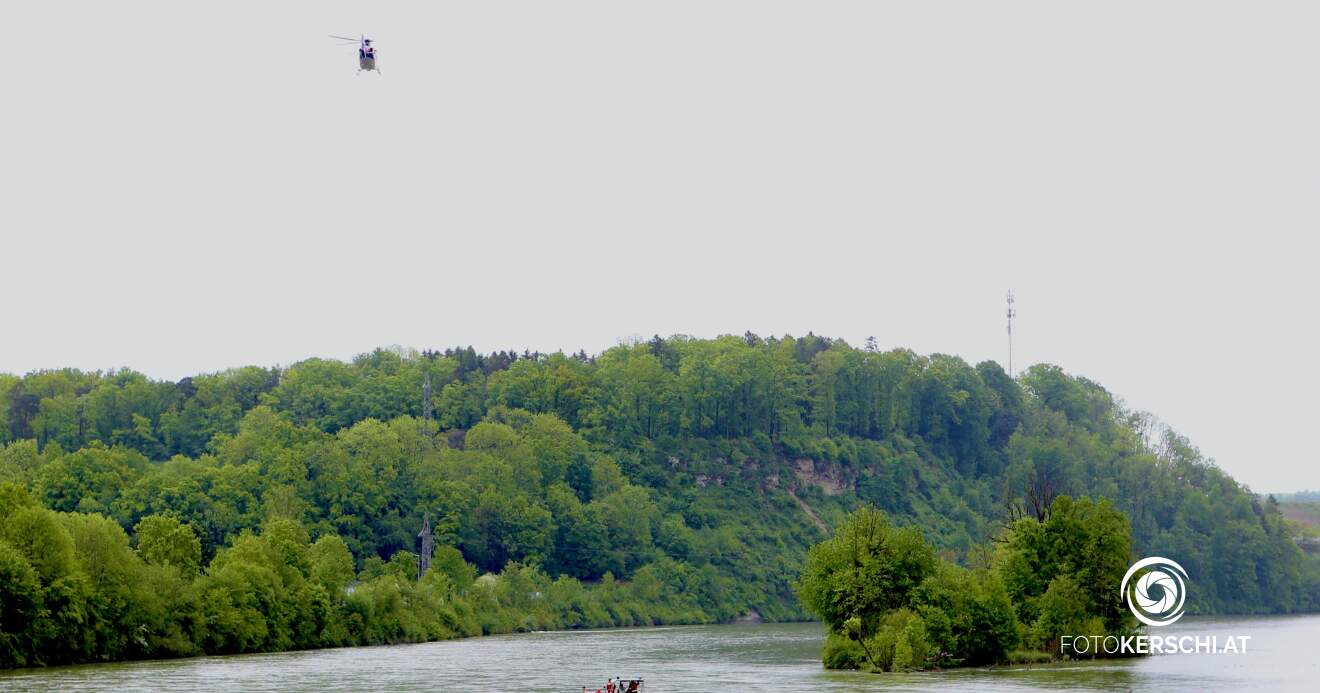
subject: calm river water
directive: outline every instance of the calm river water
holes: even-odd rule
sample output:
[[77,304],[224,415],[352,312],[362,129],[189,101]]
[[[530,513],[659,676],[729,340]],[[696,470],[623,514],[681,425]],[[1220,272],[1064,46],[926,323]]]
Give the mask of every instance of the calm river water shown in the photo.
[[97,691],[212,690],[293,691],[487,691],[580,693],[583,685],[602,686],[607,676],[644,677],[647,693],[726,691],[852,692],[886,690],[944,690],[1009,691],[1039,688],[1077,690],[1320,690],[1320,616],[1200,619],[1190,617],[1159,631],[1160,635],[1251,635],[1246,655],[1175,654],[1120,661],[961,670],[903,675],[824,671],[818,660],[824,631],[816,624],[735,625],[522,634],[425,644],[83,666],[0,672],[0,690],[93,690]]

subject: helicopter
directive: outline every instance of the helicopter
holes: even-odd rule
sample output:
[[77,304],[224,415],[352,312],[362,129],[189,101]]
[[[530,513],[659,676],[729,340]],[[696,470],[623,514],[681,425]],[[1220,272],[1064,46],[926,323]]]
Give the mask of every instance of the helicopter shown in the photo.
[[349,37],[330,35],[331,38],[346,42],[358,44],[359,50],[359,76],[362,71],[376,71],[379,75],[380,71],[376,64],[377,60],[377,54],[371,40],[360,34],[359,39],[353,39]]

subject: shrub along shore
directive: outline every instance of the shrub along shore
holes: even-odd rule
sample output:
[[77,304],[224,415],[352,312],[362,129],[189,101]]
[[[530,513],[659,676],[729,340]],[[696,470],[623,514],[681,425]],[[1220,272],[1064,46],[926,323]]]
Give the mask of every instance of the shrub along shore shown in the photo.
[[97,514],[55,512],[41,506],[21,486],[0,483],[0,595],[4,596],[0,636],[0,666],[8,667],[415,642],[521,631],[701,623],[714,620],[698,603],[698,576],[673,560],[660,560],[638,570],[626,584],[608,575],[590,586],[566,575],[553,579],[538,568],[511,562],[499,573],[481,575],[451,546],[437,549],[431,569],[419,581],[417,555],[401,550],[388,561],[372,558],[358,573],[346,544],[335,534],[312,541],[303,525],[288,519],[273,519],[256,532],[243,533],[202,571],[200,543],[192,529],[167,516],[150,515],[135,527],[136,548],[117,522]]

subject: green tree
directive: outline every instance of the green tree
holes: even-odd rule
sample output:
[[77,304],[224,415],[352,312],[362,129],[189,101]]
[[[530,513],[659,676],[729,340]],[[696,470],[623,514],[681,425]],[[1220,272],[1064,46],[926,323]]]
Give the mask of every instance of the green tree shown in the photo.
[[1107,501],[1094,502],[1086,498],[1076,499],[1061,495],[1050,507],[1046,519],[1022,518],[1008,528],[995,558],[996,568],[1016,609],[1019,619],[1031,629],[1038,644],[1050,642],[1063,632],[1050,632],[1051,624],[1067,624],[1076,622],[1075,613],[1057,608],[1060,601],[1080,598],[1081,613],[1098,618],[1108,633],[1122,633],[1131,628],[1134,623],[1116,588],[1131,562],[1130,531],[1127,518]]
[[138,553],[145,562],[155,565],[173,566],[186,578],[191,579],[199,573],[201,562],[201,543],[195,532],[188,526],[169,516],[151,515],[142,519],[135,527]]
[[[864,507],[850,515],[831,538],[811,548],[803,575],[796,586],[798,594],[807,609],[825,622],[832,632],[843,634],[861,642],[863,647],[876,633],[883,615],[908,604],[909,594],[936,569],[936,561],[933,549],[915,528],[895,528],[881,511]],[[875,653],[867,653],[872,662],[877,662]]]

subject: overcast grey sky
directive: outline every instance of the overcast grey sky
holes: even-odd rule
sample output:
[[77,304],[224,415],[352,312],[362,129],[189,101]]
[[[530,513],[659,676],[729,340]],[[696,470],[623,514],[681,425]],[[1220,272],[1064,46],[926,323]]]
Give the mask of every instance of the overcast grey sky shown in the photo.
[[[1314,436],[1320,380],[1316,318],[1317,126],[1318,5],[1304,2],[909,2],[423,2],[50,2],[0,3],[6,46],[0,133],[1,370],[130,367],[163,379],[238,365],[287,363],[314,355],[346,358],[379,345],[600,350],[632,335],[807,332],[1004,362],[1004,291],[1015,288],[1020,312],[1015,363],[1052,362],[1101,382],[1131,406],[1156,413],[1256,490],[1320,488]],[[377,39],[383,75],[356,76],[356,54],[325,36],[362,32]]]

